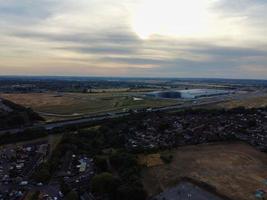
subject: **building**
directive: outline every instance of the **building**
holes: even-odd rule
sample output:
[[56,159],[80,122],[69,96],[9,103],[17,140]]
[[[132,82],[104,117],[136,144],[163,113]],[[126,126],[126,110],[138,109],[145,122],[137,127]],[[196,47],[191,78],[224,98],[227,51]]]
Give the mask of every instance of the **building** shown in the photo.
[[86,171],[87,164],[85,160],[81,159],[79,160],[80,164],[78,167],[79,168],[79,172],[81,173]]
[[180,90],[179,92],[181,96],[181,98],[186,99],[195,99],[203,97],[209,97],[213,96],[226,95],[232,93],[232,91],[225,90],[209,89],[190,89],[188,90]]
[[181,90],[163,91],[157,91],[146,94],[148,95],[146,96],[158,98],[175,99],[180,99],[178,98],[185,99],[195,99],[203,97],[210,97],[214,96],[225,95],[233,93],[233,91],[228,90],[210,89],[191,89],[187,90]]

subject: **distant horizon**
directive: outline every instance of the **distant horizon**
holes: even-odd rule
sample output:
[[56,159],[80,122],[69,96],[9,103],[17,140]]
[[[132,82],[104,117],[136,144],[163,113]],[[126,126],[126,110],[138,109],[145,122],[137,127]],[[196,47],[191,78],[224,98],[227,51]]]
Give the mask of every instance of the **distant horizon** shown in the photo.
[[201,79],[205,80],[209,79],[220,80],[249,80],[254,81],[252,80],[259,81],[267,81],[267,79],[248,78],[226,78],[208,77],[148,77],[142,76],[144,77],[126,76],[93,76],[71,75],[0,75],[0,78],[4,78],[2,77],[9,78],[29,78],[31,77],[36,78],[40,77],[41,78],[105,78],[132,79],[182,79],[197,79],[201,80]]

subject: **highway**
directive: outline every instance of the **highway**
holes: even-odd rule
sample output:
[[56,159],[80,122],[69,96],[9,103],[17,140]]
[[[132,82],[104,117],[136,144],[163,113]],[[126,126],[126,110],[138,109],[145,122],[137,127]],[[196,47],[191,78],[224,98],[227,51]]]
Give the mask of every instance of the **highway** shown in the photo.
[[[47,130],[52,130],[56,128],[61,128],[73,125],[77,125],[84,124],[91,122],[95,122],[110,119],[125,117],[130,115],[134,112],[130,111],[126,111],[128,112],[115,112],[93,116],[85,116],[81,118],[64,121],[42,124],[37,124],[30,127],[2,130],[0,131],[0,135],[7,133],[16,134],[16,133],[20,133],[30,128],[43,128]],[[252,92],[254,93],[228,95],[220,96],[209,98],[204,98],[193,100],[188,101],[183,104],[176,105],[157,108],[152,108],[148,111],[149,110],[141,110],[134,113],[151,112],[170,111],[182,109],[186,108],[190,108],[215,104],[228,101],[231,100],[239,100],[245,98],[253,97],[257,96],[261,96],[264,94],[260,94],[257,92]]]

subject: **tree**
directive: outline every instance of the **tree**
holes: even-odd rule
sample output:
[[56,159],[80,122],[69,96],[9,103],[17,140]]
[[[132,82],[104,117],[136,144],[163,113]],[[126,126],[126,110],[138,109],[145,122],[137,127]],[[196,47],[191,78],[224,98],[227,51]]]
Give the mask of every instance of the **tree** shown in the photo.
[[39,198],[40,192],[41,191],[39,191],[35,192],[31,197],[30,200],[35,200]]
[[65,183],[64,179],[61,179],[60,182],[60,189],[63,193],[64,195],[68,194],[71,190],[71,189],[69,185]]
[[102,156],[96,156],[95,159],[95,163],[98,169],[100,169],[102,171],[107,171],[108,168],[107,164],[106,157]]
[[41,182],[47,182],[50,178],[49,166],[46,164],[44,164],[33,176],[36,181]]
[[134,155],[128,153],[122,152],[116,152],[116,153],[112,155],[110,159],[111,159],[111,163],[114,167],[119,168],[129,168],[134,167],[138,165],[137,162],[137,161]]
[[165,152],[161,154],[160,157],[164,163],[168,164],[172,162],[173,158],[173,155],[171,153]]
[[134,186],[122,185],[118,188],[118,190],[117,199],[121,199],[134,200],[145,200],[147,198],[147,194],[146,193],[143,189],[144,188]]
[[76,192],[73,190],[71,191],[66,195],[64,199],[67,200],[78,200],[79,199],[79,195],[76,193],[78,192]]
[[248,121],[247,124],[249,128],[251,128],[257,126],[257,121],[254,119],[252,119]]
[[104,194],[109,194],[109,196],[115,196],[116,192],[117,189],[120,183],[120,181],[114,177],[113,176],[112,174],[105,172],[103,173],[102,173],[93,177],[92,182],[92,188],[93,192],[95,192],[103,195]]

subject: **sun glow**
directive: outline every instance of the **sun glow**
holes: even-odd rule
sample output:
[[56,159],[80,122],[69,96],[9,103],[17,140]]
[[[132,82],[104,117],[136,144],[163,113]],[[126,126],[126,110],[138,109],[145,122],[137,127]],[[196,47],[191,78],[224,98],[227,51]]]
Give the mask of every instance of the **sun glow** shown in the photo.
[[209,32],[210,24],[210,16],[209,7],[211,0],[145,0],[141,4],[137,9],[134,15],[133,20],[133,27],[134,31],[138,34],[140,38],[145,39],[149,38],[153,34],[163,35],[178,36],[184,36],[188,37],[197,35],[199,36],[207,34]]

